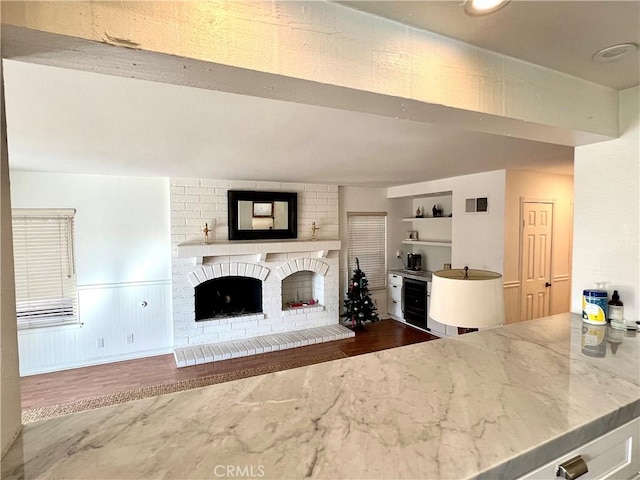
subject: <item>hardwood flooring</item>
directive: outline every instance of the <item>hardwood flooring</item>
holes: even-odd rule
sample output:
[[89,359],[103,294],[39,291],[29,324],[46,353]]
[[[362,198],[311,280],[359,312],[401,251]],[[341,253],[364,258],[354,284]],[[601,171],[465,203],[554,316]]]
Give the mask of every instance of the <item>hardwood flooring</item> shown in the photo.
[[182,368],[176,368],[174,357],[170,354],[31,376],[21,378],[22,410],[80,400],[137,388],[164,384],[221,373],[226,373],[255,367],[276,365],[338,352],[351,356],[427,341],[438,338],[390,319],[367,325],[366,330],[356,330],[356,336],[352,338],[282,351]]

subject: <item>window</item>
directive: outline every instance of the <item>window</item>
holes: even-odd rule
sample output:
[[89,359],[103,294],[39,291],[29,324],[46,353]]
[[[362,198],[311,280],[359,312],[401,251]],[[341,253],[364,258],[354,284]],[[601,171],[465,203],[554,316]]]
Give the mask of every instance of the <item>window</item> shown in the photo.
[[77,288],[74,255],[74,209],[57,210],[51,209],[13,209],[12,216],[17,323],[19,330],[35,328],[79,323],[77,312]]
[[358,257],[361,270],[365,273],[371,290],[386,288],[386,280],[387,276],[386,267],[386,224],[387,216],[386,212],[348,212],[348,268],[350,273],[356,266],[355,258]]

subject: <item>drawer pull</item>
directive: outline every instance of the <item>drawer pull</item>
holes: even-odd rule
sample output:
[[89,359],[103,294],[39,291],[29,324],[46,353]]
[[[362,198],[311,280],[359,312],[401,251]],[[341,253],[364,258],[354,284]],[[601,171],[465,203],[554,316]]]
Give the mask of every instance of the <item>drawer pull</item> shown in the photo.
[[399,287],[395,285],[391,286],[394,288],[398,288]]
[[397,304],[397,301],[393,300],[392,299],[392,303]]
[[568,480],[572,480],[576,479],[589,471],[586,463],[579,454],[578,456],[564,462],[556,467],[556,477],[560,477]]

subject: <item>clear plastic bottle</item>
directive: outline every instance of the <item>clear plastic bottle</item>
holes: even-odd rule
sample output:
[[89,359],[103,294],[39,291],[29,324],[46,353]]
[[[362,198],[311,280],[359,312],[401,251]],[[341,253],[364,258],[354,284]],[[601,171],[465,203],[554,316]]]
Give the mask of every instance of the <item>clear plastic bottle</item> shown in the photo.
[[624,310],[623,303],[624,302],[620,301],[619,295],[617,290],[614,290],[611,300],[608,303],[608,317],[613,328],[624,329],[626,328],[624,318]]

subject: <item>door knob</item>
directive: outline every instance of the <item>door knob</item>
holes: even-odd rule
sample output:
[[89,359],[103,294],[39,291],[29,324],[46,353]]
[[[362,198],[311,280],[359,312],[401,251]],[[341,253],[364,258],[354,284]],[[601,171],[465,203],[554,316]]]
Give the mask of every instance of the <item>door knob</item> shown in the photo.
[[550,282],[546,282],[545,285],[545,287],[550,287],[551,285],[551,283]]

